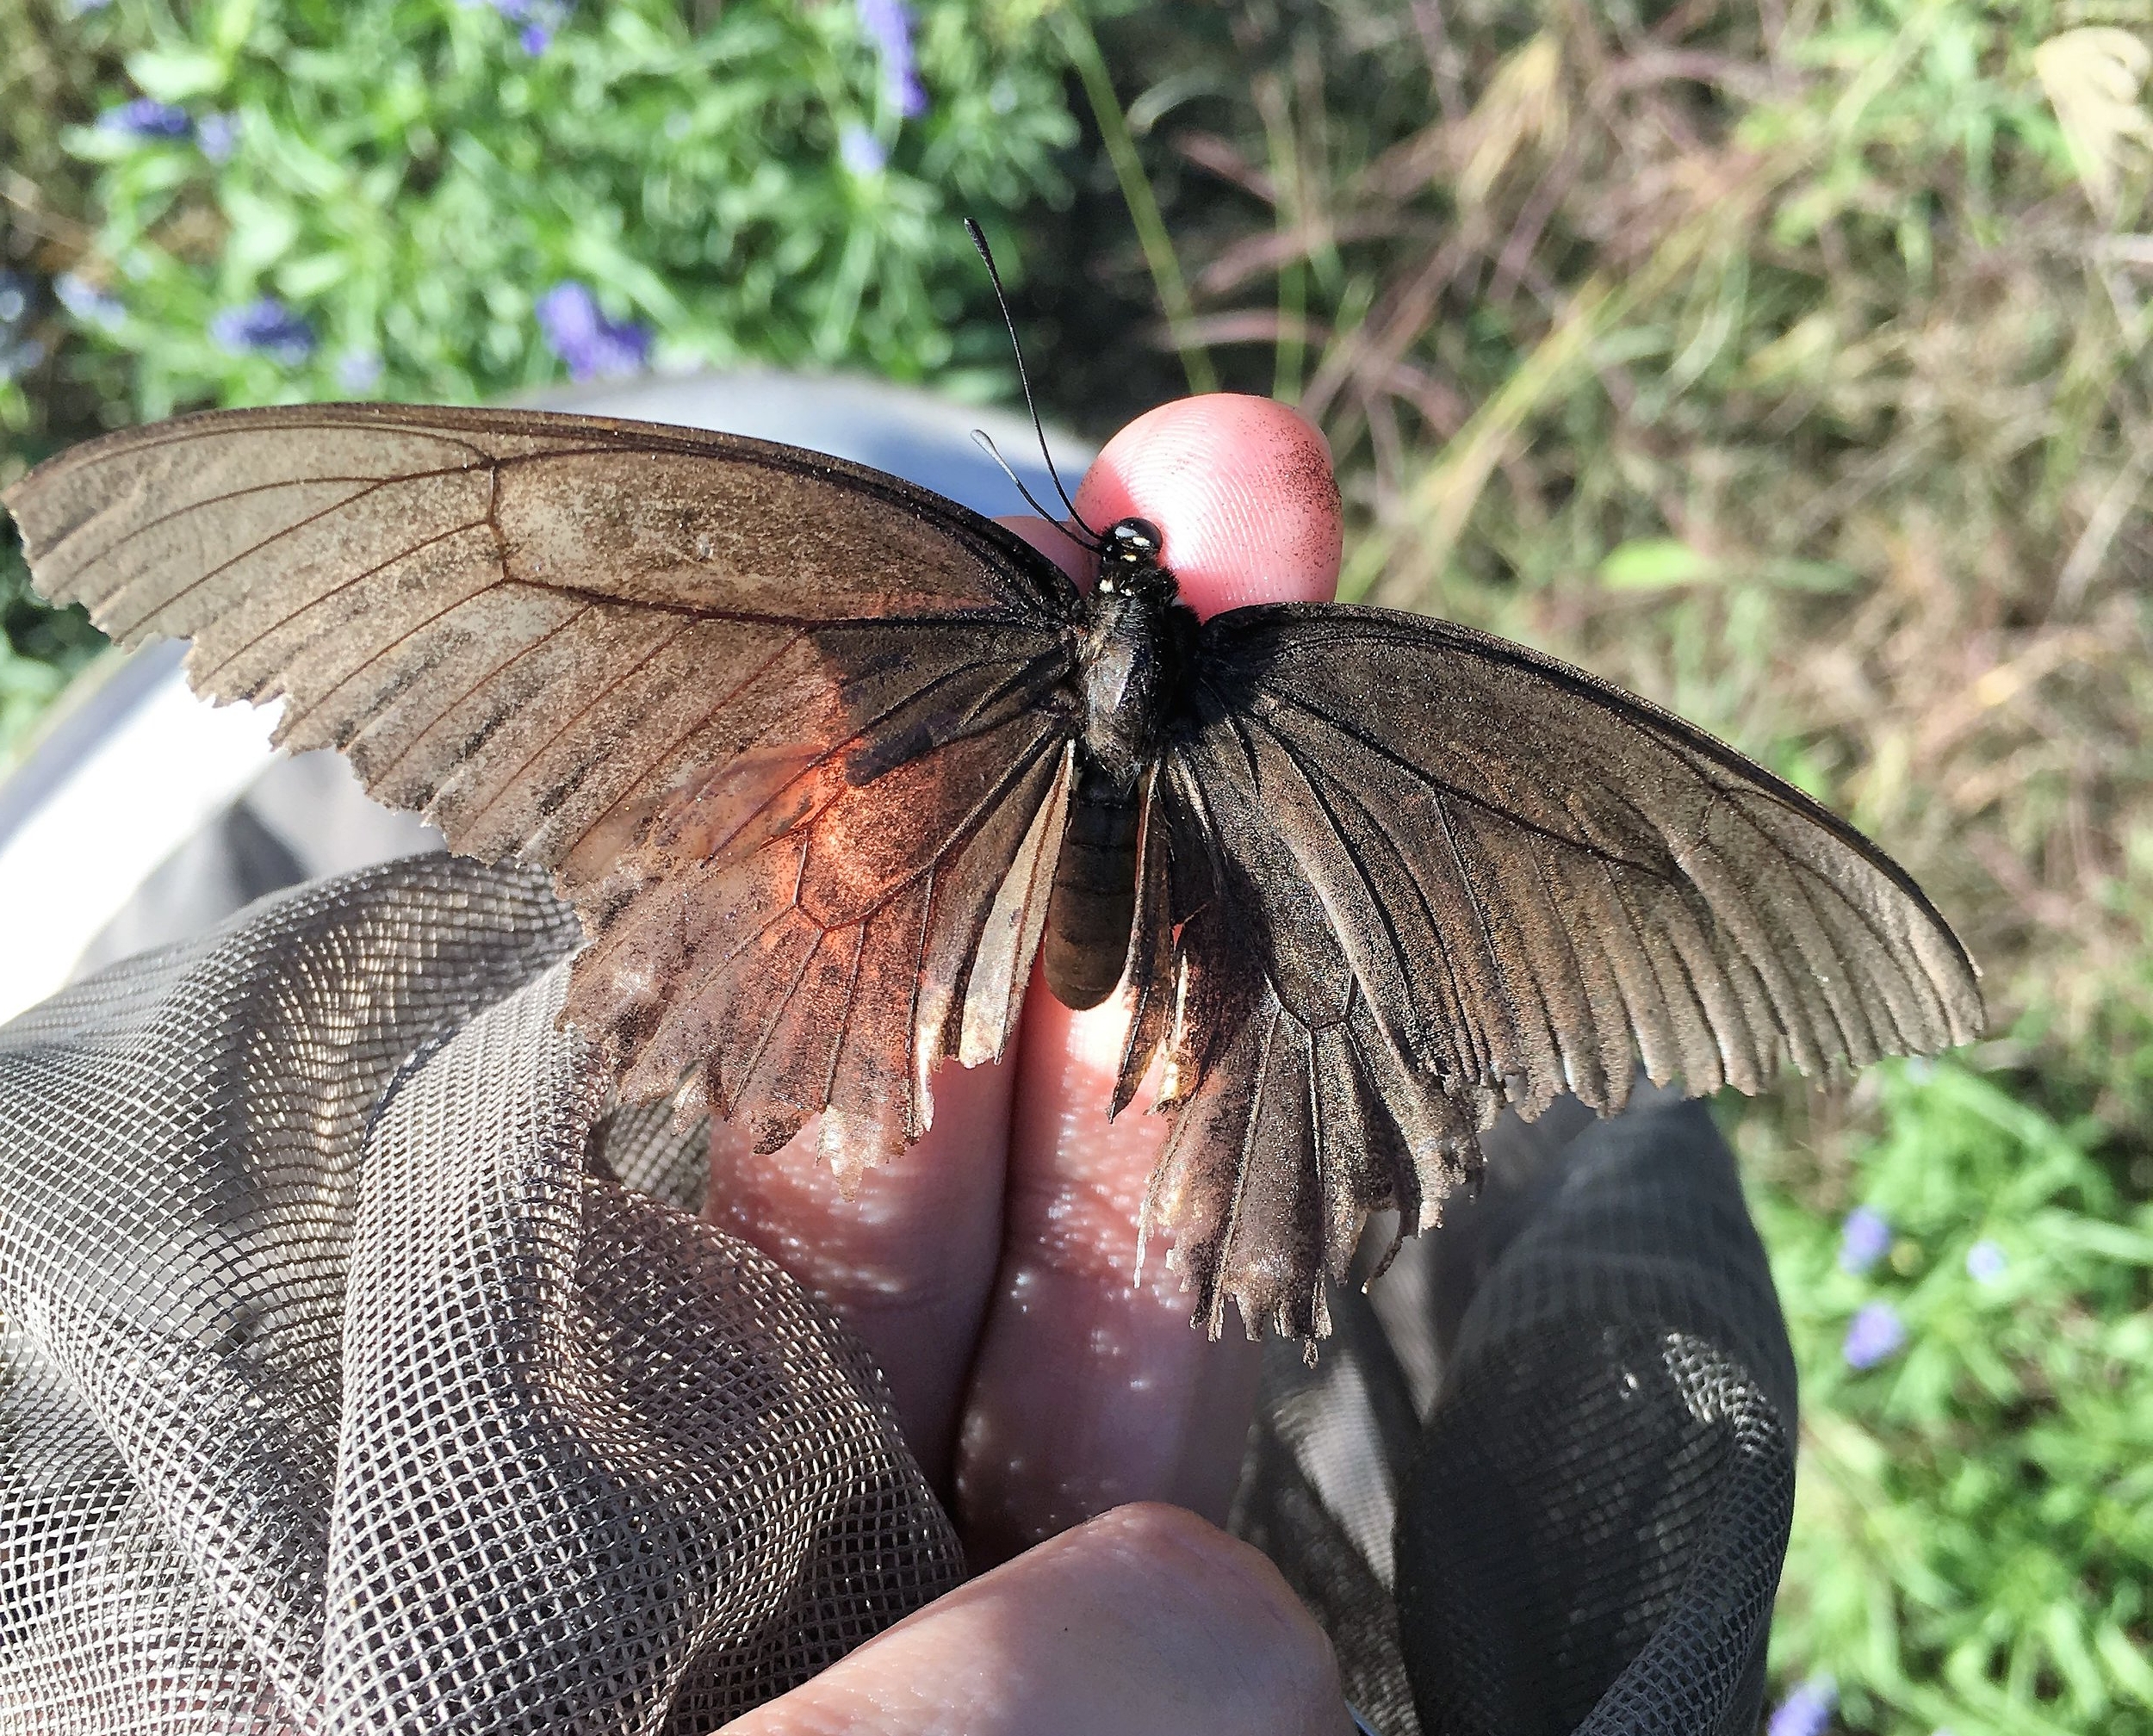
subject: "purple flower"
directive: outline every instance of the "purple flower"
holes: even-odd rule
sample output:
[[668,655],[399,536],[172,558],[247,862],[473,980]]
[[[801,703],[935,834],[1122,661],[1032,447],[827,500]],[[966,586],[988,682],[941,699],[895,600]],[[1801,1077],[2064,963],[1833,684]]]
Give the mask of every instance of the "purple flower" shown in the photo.
[[1862,1206],[1851,1212],[1844,1222],[1838,1260],[1841,1270],[1855,1275],[1866,1272],[1889,1250],[1893,1235],[1888,1221],[1872,1209]]
[[240,124],[237,115],[213,114],[202,117],[195,127],[196,143],[203,156],[213,164],[223,164],[233,155],[239,136]]
[[209,332],[217,344],[234,352],[260,352],[290,365],[305,361],[314,347],[314,335],[307,322],[276,298],[264,297],[241,307],[226,309],[211,319]]
[[73,16],[79,16],[91,12],[102,10],[111,3],[111,0],[68,0],[68,10]]
[[0,383],[7,383],[21,377],[37,367],[46,357],[46,347],[40,340],[30,339],[17,343],[9,338],[0,338]]
[[382,360],[378,354],[363,350],[351,350],[344,353],[336,363],[335,373],[338,385],[345,390],[361,392],[370,390],[380,382],[383,370]]
[[1848,1366],[1857,1370],[1870,1369],[1897,1352],[1906,1342],[1906,1328],[1896,1311],[1887,1303],[1878,1301],[1864,1305],[1851,1321],[1843,1345],[1843,1357]]
[[902,117],[910,119],[924,113],[928,102],[918,79],[913,45],[911,20],[903,0],[855,0],[856,15],[862,29],[874,45],[880,60],[884,85]]
[[504,20],[522,26],[518,40],[525,53],[535,58],[545,53],[571,9],[566,0],[486,0]]
[[521,27],[518,35],[518,44],[526,54],[535,59],[546,53],[572,10],[571,0],[458,0],[459,6],[469,11],[486,5],[507,22]]
[[616,323],[604,317],[589,289],[580,282],[570,281],[559,283],[539,298],[535,312],[548,344],[568,366],[571,379],[580,381],[632,373],[643,367],[652,341],[647,329],[634,322]]
[[103,111],[96,124],[100,130],[121,133],[140,140],[180,140],[189,137],[192,130],[192,121],[183,108],[145,96]]
[[1966,1271],[1978,1282],[1990,1284],[1998,1281],[2007,1269],[2007,1260],[2001,1248],[1993,1241],[1985,1238],[1977,1242],[1969,1249],[1965,1258]]
[[841,162],[853,175],[865,178],[880,173],[886,165],[887,153],[880,142],[872,132],[856,124],[848,124],[841,130],[840,144]]
[[31,310],[28,280],[16,274],[0,270],[0,384],[15,380],[38,365],[47,353],[41,341],[22,335]]
[[127,316],[124,304],[115,296],[75,273],[68,271],[53,281],[54,292],[60,303],[78,322],[94,328],[109,332],[116,329]]
[[1835,1685],[1829,1677],[1812,1677],[1796,1687],[1774,1711],[1767,1727],[1767,1736],[1820,1736],[1828,1725],[1836,1699]]

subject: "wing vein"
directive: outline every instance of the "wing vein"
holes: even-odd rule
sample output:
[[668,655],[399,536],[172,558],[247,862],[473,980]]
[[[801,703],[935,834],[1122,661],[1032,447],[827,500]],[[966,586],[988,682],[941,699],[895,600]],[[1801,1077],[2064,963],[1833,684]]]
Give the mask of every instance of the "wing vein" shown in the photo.
[[[1407,951],[1385,896],[1371,879],[1356,851],[1350,846],[1337,810],[1319,781],[1311,777],[1293,753],[1290,744],[1263,719],[1250,720],[1264,729],[1281,747],[1284,758],[1323,814],[1337,846],[1337,857],[1344,862],[1381,924],[1392,953],[1403,976]],[[1312,884],[1320,887],[1321,878],[1312,865],[1306,863],[1289,836],[1286,846],[1307,873]],[[1331,926],[1337,931],[1340,926],[1333,916]],[[1326,916],[1333,915],[1325,901]]]
[[1399,754],[1380,741],[1296,695],[1269,690],[1276,702],[1335,730],[1434,791],[1486,814],[1504,823],[1541,836],[1563,846],[1602,858],[1652,878],[1666,879],[1648,864],[1635,861],[1602,848],[1589,839],[1573,838],[1540,825],[1508,809],[1475,796]]
[[872,916],[856,924],[857,941],[854,956],[848,969],[843,1007],[837,1018],[822,1090],[822,1102],[826,1107],[835,1094],[838,1072],[845,1045],[849,1035],[861,968],[866,948],[868,933]]
[[[228,505],[250,496],[328,483],[363,483],[369,485],[301,520],[280,529],[253,547],[231,558],[240,560],[322,516],[366,498],[392,483],[434,480],[444,475],[466,474],[476,467],[466,466],[383,477],[315,475],[252,484],[180,504],[129,528],[109,544],[84,558],[78,570],[76,582],[136,538],[168,527],[184,516],[203,509]],[[164,608],[187,593],[183,589],[158,606]],[[220,567],[202,575],[197,584],[214,576]]]
[[[448,703],[437,706],[434,716],[405,743],[388,761],[373,771],[369,779],[369,785],[381,784],[451,715],[504,672],[508,670],[588,616],[588,607],[580,607],[536,639],[524,644],[496,661]],[[312,703],[299,714],[301,718],[313,711],[329,697],[326,694],[323,700]],[[369,724],[355,732],[352,740],[355,743],[364,735]]]
[[[1230,1268],[1243,1212],[1245,1192],[1253,1165],[1256,1139],[1260,1124],[1263,1106],[1269,1091],[1271,1056],[1281,1020],[1287,1015],[1274,992],[1272,998],[1272,1014],[1263,1037],[1255,1072],[1227,1213],[1219,1243],[1222,1264]],[[1217,1338],[1222,1327],[1225,1292],[1223,1286],[1213,1286],[1209,1323],[1211,1336]],[[1263,973],[1267,988],[1271,986],[1268,971]]]
[[[1459,977],[1456,962],[1447,946],[1438,946],[1455,1011],[1457,1028],[1461,1032],[1484,1079],[1493,1079],[1496,1070],[1492,1053],[1486,1045],[1473,1010],[1473,998]],[[1413,858],[1384,815],[1349,789],[1355,803],[1407,871],[1406,877],[1430,930],[1440,939],[1444,933],[1444,925],[1424,891],[1419,876],[1411,871]]]
[[[468,834],[495,809],[530,768],[550,752],[568,733],[587,718],[605,699],[633,679],[646,673],[691,630],[689,623],[676,623],[668,629],[666,636],[636,661],[626,665],[552,729],[512,772],[495,780],[493,791],[478,809],[462,822]],[[568,628],[594,613],[593,605],[585,604],[554,629],[525,648],[516,660],[519,660]]]
[[[478,520],[450,528],[400,549],[385,560],[351,576],[349,580],[307,598],[301,605],[279,615],[194,680],[204,691],[214,691],[212,685],[227,668],[266,639],[304,617],[322,602],[428,548],[478,528]],[[327,702],[357,675],[407,642],[421,629],[486,593],[496,581],[490,581],[475,591],[468,592],[375,649],[364,660],[304,708],[309,712]]]
[[754,1076],[816,959],[833,932],[816,924],[796,906],[793,914],[797,914],[815,929],[815,940],[804,953],[790,984],[767,1003],[764,1020],[740,1077],[743,1089]]
[[[1461,847],[1441,790],[1431,790],[1431,804],[1458,877],[1458,883],[1474,919],[1475,932],[1488,964],[1491,979],[1516,1039],[1522,1043],[1524,1039],[1523,1025],[1503,965],[1491,922]],[[1498,1085],[1504,1082],[1494,1058],[1493,1045],[1484,1045],[1490,1069],[1486,1082]]]
[[[146,622],[164,612],[238,563],[288,537],[326,519],[385,487],[406,481],[432,480],[431,474],[390,478],[356,494],[348,496],[280,529],[214,566],[154,604],[126,625],[111,627],[111,636],[123,641],[140,630]],[[412,551],[406,549],[394,558],[400,559]],[[444,474],[462,474],[469,473],[459,470]]]
[[[859,920],[862,924],[878,914],[925,875],[932,872],[937,862],[962,846],[1008,792],[1024,778],[1045,751],[1060,747],[1060,738],[1048,735],[1034,744],[1028,754],[1016,758],[999,782],[972,806],[952,829],[942,852],[887,888],[882,896],[866,906]],[[693,977],[674,985],[661,1004],[694,1000],[714,971],[732,962],[736,952],[698,969]],[[813,921],[798,904],[804,884],[810,840],[800,842],[800,859],[791,909],[799,909],[803,920]],[[768,849],[797,835],[788,833],[760,847]]]

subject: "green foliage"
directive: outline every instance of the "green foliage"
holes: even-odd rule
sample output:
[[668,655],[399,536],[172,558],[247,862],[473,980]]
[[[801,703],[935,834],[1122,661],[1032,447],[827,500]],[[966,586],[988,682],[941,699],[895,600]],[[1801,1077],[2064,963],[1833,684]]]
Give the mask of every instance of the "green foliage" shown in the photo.
[[[1756,1201],[1801,1366],[1804,1421],[1796,1526],[1774,1640],[1781,1670],[1833,1674],[1851,1728],[1914,1736],[1946,1725],[1959,1736],[2153,1730],[2153,1671],[2145,1640],[2153,1614],[2153,1206],[2126,1203],[2086,1144],[2090,1127],[2066,1128],[1961,1066],[1913,1064],[1878,1069],[1880,1136],[1858,1154],[1851,1194],[1893,1226],[1890,1251],[1864,1274],[1840,1270],[1837,1228],[1779,1187],[1761,1188]],[[1846,1367],[1841,1342],[1857,1310],[1880,1300],[1894,1307],[1907,1326],[1906,1348],[1865,1373]],[[1750,1138],[1748,1156],[1769,1170],[1771,1155]]]
[[70,676],[86,664],[105,643],[79,610],[54,611],[42,604],[29,591],[27,573],[13,547],[0,547],[0,768],[5,766],[11,748],[26,735],[61,691]]
[[[1073,139],[1055,55],[1031,0],[927,0],[911,9],[922,111],[913,115],[853,6],[780,0],[490,4],[480,0],[124,0],[80,12],[65,0],[0,0],[0,264],[34,293],[31,338],[46,359],[21,369],[0,354],[0,481],[102,423],[213,405],[362,397],[425,401],[488,400],[559,381],[565,370],[536,316],[541,297],[563,282],[587,285],[605,318],[651,333],[656,365],[854,366],[977,393],[1000,388],[1007,370],[999,329],[977,319],[985,286],[956,215],[996,214],[1056,196],[1056,151]],[[10,527],[0,535],[0,765],[96,641],[79,614],[47,611],[28,593]],[[282,344],[235,342],[230,321],[266,299],[286,322]],[[116,110],[146,99],[183,114],[166,137],[115,124]]]
[[[3,772],[14,751],[58,697],[69,678],[87,664],[105,644],[80,609],[53,610],[33,593],[10,524],[0,531],[0,772]],[[19,441],[37,419],[22,380],[0,378],[0,434]],[[0,485],[10,480],[8,466],[0,463]]]
[[[174,14],[147,0],[121,0],[73,25],[120,51],[131,86],[102,93],[109,104],[141,95],[183,108],[196,124],[190,137],[147,140],[104,124],[71,131],[69,149],[96,165],[91,244],[73,269],[124,309],[78,321],[97,347],[126,357],[125,384],[141,417],[185,406],[351,396],[465,400],[530,388],[561,376],[533,315],[537,298],[563,280],[588,283],[608,317],[654,328],[660,363],[861,364],[903,378],[948,369],[952,319],[977,293],[977,266],[952,213],[1016,205],[1053,190],[1051,151],[1070,136],[1056,76],[1027,7],[937,0],[919,9],[915,40],[928,108],[908,121],[851,6],[735,0],[697,22],[665,0],[635,0],[569,11],[537,53],[525,46],[519,16],[457,0],[217,0]],[[318,340],[303,360],[219,342],[216,319],[266,296],[289,306]]]

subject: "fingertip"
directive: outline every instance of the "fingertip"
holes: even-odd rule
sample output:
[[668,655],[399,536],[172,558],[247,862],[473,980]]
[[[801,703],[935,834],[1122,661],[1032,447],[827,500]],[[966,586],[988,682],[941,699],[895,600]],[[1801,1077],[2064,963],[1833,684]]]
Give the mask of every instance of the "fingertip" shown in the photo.
[[1180,1736],[1192,1729],[1229,1730],[1249,1736],[1329,1736],[1348,1726],[1337,1655],[1330,1640],[1276,1570],[1249,1545],[1169,1506],[1124,1505],[981,1575],[889,1628],[789,1694],[755,1709],[731,1728],[760,1736],[802,1736],[835,1730],[890,1736],[960,1730],[977,1736],[1053,1736],[1112,1730],[1119,1736]]
[[1336,595],[1343,544],[1343,514],[1327,443],[1318,430],[1289,406],[1244,394],[1212,394],[1161,405],[1126,425],[1102,450],[1076,493],[1078,509],[1089,523],[1101,527],[1126,515],[1149,518],[1164,533],[1166,561],[1179,580],[1182,598],[1203,617],[1256,602],[1327,601]]

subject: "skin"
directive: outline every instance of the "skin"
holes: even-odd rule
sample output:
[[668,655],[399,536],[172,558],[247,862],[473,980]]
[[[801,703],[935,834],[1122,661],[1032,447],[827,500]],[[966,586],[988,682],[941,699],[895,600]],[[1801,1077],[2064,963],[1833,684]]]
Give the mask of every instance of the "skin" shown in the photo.
[[[934,1125],[899,1164],[872,1172],[850,1201],[804,1148],[757,1157],[738,1130],[721,1125],[713,1134],[712,1218],[775,1258],[847,1318],[885,1371],[913,1453],[944,1495],[979,1578],[900,1624],[800,1689],[730,1727],[754,1736],[807,1736],[807,1733],[1126,1733],[1212,1730],[1282,1736],[1350,1731],[1328,1643],[1267,1559],[1221,1530],[1254,1408],[1257,1348],[1232,1332],[1215,1344],[1188,1327],[1189,1302],[1162,1256],[1171,1237],[1153,1233],[1141,1279],[1132,1283],[1139,1209],[1166,1125],[1134,1107],[1112,1124],[1105,1115],[1126,1012],[1117,1000],[1082,1015],[1060,1007],[1034,976],[1014,1054],[998,1065],[936,1075]],[[1342,532],[1337,496],[1323,437],[1291,410],[1260,399],[1219,394],[1161,406],[1110,441],[1076,493],[1078,512],[1095,528],[1134,514],[1158,524],[1184,601],[1203,616],[1261,600],[1326,600],[1336,593]],[[1083,551],[1044,519],[1005,520],[1085,582]]]

